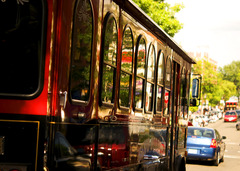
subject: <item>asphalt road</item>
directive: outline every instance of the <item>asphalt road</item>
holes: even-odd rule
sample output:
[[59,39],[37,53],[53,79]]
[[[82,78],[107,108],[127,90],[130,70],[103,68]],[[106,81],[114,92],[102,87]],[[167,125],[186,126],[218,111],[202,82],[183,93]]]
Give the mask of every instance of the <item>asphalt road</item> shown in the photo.
[[221,136],[225,136],[228,138],[224,140],[226,147],[224,158],[224,162],[219,164],[219,166],[213,166],[212,163],[206,162],[192,162],[192,161],[187,163],[187,171],[226,171],[228,168],[228,171],[239,171],[240,169],[240,131],[237,131],[235,127],[236,123],[235,122],[227,123],[229,122],[224,122],[223,119],[214,123],[210,123],[207,127],[209,127],[217,129],[221,135]]

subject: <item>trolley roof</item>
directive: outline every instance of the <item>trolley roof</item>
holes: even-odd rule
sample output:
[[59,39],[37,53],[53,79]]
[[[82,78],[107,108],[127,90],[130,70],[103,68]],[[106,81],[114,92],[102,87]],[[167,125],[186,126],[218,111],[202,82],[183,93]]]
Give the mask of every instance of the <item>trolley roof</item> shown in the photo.
[[127,12],[134,18],[139,21],[142,25],[152,32],[157,37],[162,40],[177,53],[184,59],[190,63],[195,64],[196,64],[195,60],[190,57],[172,38],[162,29],[142,10],[131,0],[114,0],[119,6]]

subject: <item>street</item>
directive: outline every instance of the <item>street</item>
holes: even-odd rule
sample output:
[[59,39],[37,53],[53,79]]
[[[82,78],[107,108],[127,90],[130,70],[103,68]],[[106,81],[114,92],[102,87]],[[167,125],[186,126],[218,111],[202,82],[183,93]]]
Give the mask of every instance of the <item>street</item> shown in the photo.
[[208,171],[212,171],[213,169],[217,171],[223,171],[227,169],[231,169],[232,171],[239,170],[240,162],[240,131],[237,131],[235,127],[236,123],[234,122],[225,122],[221,119],[214,123],[210,123],[207,127],[209,127],[217,129],[221,135],[222,136],[226,136],[227,138],[228,139],[224,140],[226,147],[224,158],[224,162],[219,164],[219,166],[214,166],[210,163],[209,162],[205,162],[199,161],[201,162],[192,161],[188,162],[187,165],[186,170],[189,171],[203,171],[201,170]]

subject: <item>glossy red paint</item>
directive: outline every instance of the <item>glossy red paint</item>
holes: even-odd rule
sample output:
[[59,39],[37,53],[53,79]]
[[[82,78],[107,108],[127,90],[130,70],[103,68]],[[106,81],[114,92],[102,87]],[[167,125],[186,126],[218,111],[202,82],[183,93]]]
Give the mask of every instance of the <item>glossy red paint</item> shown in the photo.
[[229,111],[225,112],[224,117],[224,122],[237,122],[237,118],[238,116],[235,110],[231,111]]

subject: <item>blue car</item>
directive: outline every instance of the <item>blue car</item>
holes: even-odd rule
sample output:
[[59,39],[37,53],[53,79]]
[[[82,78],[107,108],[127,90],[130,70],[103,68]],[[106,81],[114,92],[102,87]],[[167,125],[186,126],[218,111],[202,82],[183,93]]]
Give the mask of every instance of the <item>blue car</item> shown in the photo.
[[218,166],[220,162],[224,162],[224,153],[226,146],[222,139],[226,139],[225,135],[221,137],[219,133],[216,129],[199,127],[194,127],[190,126],[188,127],[187,142],[187,150],[188,154],[187,156],[187,160],[201,160],[212,161],[214,166]]

